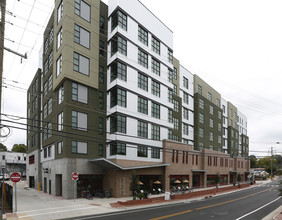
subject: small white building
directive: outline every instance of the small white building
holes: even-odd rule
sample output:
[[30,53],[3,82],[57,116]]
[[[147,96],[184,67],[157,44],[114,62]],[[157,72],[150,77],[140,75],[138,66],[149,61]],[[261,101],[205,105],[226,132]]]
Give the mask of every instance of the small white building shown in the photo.
[[0,160],[1,168],[0,173],[3,174],[7,174],[9,175],[14,172],[20,172],[22,177],[25,177],[26,175],[26,153],[14,152],[0,152]]

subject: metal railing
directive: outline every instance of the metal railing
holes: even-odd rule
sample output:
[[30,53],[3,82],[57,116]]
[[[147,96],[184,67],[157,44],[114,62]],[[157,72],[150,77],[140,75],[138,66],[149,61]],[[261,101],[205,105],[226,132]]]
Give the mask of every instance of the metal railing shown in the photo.
[[[13,210],[13,186],[12,186],[8,184],[4,183],[4,190],[3,192],[2,185],[3,187],[3,182],[0,182],[0,191],[1,207],[5,208],[4,209],[3,211],[2,209],[2,213],[11,212],[12,214]],[[4,193],[3,195],[2,197],[2,193]],[[2,200],[3,197],[3,202]]]

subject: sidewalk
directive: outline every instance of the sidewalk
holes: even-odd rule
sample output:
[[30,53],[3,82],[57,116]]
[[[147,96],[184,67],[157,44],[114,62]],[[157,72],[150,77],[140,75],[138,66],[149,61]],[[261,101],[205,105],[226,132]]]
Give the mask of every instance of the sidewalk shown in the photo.
[[[143,200],[137,200],[137,204],[128,206],[124,205],[120,206],[118,202],[125,202],[132,199],[132,197],[120,198],[112,198],[106,199],[95,198],[92,200],[88,200],[84,198],[77,199],[73,200],[67,200],[60,197],[56,197],[27,187],[25,182],[18,182],[17,185],[17,212],[5,214],[3,219],[14,220],[18,219],[27,220],[43,220],[58,219],[98,214],[107,213],[139,208],[144,207],[162,205],[174,203],[177,203],[182,200],[157,201],[153,203],[147,204],[143,202],[139,205],[138,202]],[[281,220],[282,218],[282,214],[278,214],[282,212],[282,205],[276,210],[262,220],[268,220],[272,219]],[[189,199],[185,199],[185,201],[193,200],[197,200],[205,198],[205,196],[198,196],[200,197]],[[257,184],[249,187],[255,187],[261,184],[264,184],[270,181],[263,181],[261,182],[257,181]],[[221,195],[224,193],[213,195],[214,196]],[[230,193],[231,192],[226,192],[223,194]],[[151,198],[155,196],[150,196]],[[15,202],[14,207],[15,209]]]

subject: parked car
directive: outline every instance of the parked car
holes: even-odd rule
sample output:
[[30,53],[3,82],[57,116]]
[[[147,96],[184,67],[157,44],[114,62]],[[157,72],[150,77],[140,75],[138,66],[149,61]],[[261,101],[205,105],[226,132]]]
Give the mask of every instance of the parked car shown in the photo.
[[[4,180],[9,180],[10,178],[9,174],[4,174]],[[3,180],[3,174],[0,174],[0,180]]]

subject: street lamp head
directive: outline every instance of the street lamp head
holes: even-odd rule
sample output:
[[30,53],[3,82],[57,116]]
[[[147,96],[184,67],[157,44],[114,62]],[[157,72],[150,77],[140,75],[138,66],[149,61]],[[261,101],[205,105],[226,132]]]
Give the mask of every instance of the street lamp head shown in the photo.
[[277,140],[276,144],[280,144],[279,140],[278,142]]

